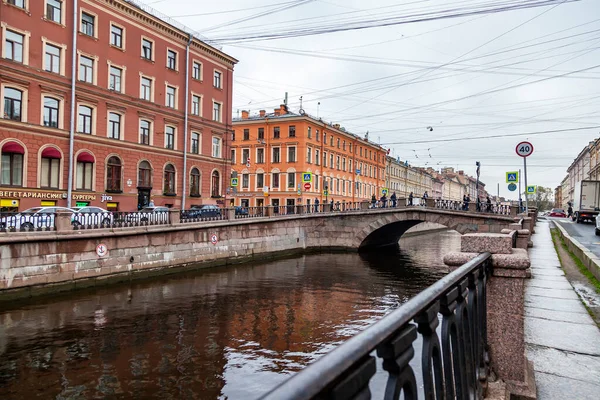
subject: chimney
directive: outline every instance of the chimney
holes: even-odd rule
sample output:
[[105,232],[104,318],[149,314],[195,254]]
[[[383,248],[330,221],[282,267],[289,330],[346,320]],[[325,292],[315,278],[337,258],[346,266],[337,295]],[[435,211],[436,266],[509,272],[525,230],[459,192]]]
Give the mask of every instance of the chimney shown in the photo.
[[287,114],[288,111],[287,108],[286,104],[281,104],[280,107],[280,111],[281,115],[283,115]]
[[276,116],[280,116],[281,114],[281,110],[279,109],[274,109],[274,115]]
[[242,119],[248,119],[249,117],[249,111],[245,110],[242,110]]
[[339,129],[340,128],[340,124],[334,124],[334,128]]
[[266,111],[264,110],[260,110],[259,112],[259,116],[261,117],[265,117],[266,113]]
[[458,172],[459,175],[464,175],[464,171],[460,170]]

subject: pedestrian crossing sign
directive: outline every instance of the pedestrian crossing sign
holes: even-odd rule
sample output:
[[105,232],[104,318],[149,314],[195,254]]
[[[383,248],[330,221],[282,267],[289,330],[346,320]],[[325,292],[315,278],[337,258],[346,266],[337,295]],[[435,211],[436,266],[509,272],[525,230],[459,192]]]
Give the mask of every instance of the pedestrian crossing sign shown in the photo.
[[536,192],[536,186],[527,186],[527,194],[535,194]]
[[506,183],[517,183],[519,182],[518,178],[518,171],[514,171],[512,172],[506,172]]
[[388,189],[386,188],[382,188],[381,191],[382,196],[386,196],[388,193]]
[[231,187],[237,187],[238,185],[238,178],[231,178]]
[[312,182],[312,173],[308,172],[304,172],[302,175],[303,183],[310,182]]

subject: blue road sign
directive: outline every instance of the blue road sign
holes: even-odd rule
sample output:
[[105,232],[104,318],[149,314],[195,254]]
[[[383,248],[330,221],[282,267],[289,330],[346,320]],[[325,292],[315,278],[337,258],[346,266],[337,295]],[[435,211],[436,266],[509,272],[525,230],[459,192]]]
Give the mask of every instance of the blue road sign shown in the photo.
[[356,169],[356,174],[359,175],[360,175],[361,170],[360,169]]
[[511,191],[515,191],[517,189],[517,185],[513,183],[510,183],[508,186],[508,190]]

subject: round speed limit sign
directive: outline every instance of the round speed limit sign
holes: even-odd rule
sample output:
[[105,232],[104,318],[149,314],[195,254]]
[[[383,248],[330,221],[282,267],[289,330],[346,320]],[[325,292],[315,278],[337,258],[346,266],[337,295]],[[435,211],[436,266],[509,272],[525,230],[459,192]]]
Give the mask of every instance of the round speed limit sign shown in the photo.
[[533,153],[534,149],[533,145],[529,142],[525,141],[520,143],[516,146],[516,154],[522,157],[527,157],[531,155]]

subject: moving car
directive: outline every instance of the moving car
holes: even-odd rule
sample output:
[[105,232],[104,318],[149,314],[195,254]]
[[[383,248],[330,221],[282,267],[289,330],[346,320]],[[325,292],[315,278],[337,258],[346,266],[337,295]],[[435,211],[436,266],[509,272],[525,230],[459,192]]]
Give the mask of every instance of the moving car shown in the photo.
[[34,207],[23,211],[19,213],[3,214],[0,218],[0,229],[10,231],[53,230],[55,227],[55,213],[60,212],[75,213],[75,210],[64,207],[56,207]]
[[103,209],[99,207],[89,206],[79,208],[75,209],[75,212],[72,217],[72,225],[76,228],[83,226],[111,226],[114,220],[113,215],[110,211]]
[[236,206],[234,207],[235,211],[235,215],[248,215],[248,208],[240,206]]
[[204,205],[200,206],[193,206],[191,209],[184,212],[183,217],[189,219],[211,219],[218,218],[220,219],[222,215],[221,208],[215,205]]
[[122,215],[124,213],[119,213],[121,220],[120,222],[124,222],[130,224],[134,223],[153,224],[167,224],[169,221],[169,208],[164,206],[147,206],[136,212],[133,212]]
[[595,224],[595,234],[596,236],[600,236],[600,216],[598,217],[596,217]]
[[567,218],[567,215],[563,209],[555,208],[553,209],[552,209],[548,215],[548,216],[553,217]]

